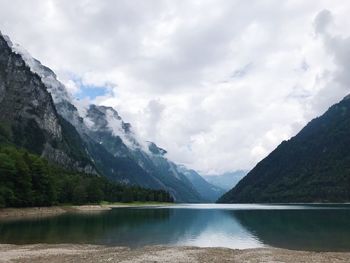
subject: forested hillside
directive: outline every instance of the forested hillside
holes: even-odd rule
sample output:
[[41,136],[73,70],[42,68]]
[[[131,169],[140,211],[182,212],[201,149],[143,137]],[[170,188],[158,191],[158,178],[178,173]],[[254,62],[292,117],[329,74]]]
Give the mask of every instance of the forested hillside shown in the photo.
[[19,149],[9,144],[7,138],[10,135],[4,126],[0,126],[0,207],[49,206],[59,204],[74,204],[97,203],[101,201],[117,202],[148,201],[173,202],[172,198],[166,191],[160,190],[153,190],[136,187],[128,186],[110,181],[104,177],[99,176],[67,171],[55,165],[51,164],[46,160],[23,149]]
[[279,203],[284,202],[350,202],[350,95],[338,103],[334,105],[323,115],[313,120],[294,137],[287,141],[282,142],[268,157],[263,160],[245,177],[230,191],[220,198],[219,202],[230,203],[275,202]]

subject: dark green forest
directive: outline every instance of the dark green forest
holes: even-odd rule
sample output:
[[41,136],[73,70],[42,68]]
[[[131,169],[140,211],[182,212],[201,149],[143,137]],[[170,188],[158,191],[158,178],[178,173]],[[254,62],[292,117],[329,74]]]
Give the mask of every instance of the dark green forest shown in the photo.
[[44,159],[23,149],[18,149],[12,146],[0,146],[0,207],[17,207],[40,206],[48,206],[60,204],[78,204],[97,203],[102,201],[115,202],[149,201],[168,202],[173,202],[172,198],[166,191],[146,189],[138,187],[128,186],[110,181],[104,177],[73,172],[66,171],[56,166],[49,163]]

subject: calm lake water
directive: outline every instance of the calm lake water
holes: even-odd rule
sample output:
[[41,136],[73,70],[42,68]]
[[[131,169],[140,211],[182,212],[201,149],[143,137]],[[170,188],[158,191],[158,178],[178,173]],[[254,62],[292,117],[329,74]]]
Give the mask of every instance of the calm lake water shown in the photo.
[[144,208],[119,208],[97,213],[73,214],[65,214],[53,217],[8,221],[0,221],[0,242],[16,244],[49,243],[85,243],[136,247],[148,245],[185,245],[207,247],[249,248],[264,247],[277,247],[290,249],[324,251],[350,251],[350,205],[231,205],[209,204],[194,205],[188,204],[168,207]]

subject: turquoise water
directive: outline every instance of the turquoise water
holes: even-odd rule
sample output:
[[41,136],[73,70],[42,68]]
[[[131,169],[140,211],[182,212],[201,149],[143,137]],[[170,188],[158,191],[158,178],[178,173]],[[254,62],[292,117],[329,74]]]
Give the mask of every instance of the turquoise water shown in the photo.
[[277,247],[290,249],[324,251],[350,251],[350,205],[231,205],[209,204],[193,205],[189,204],[166,207],[138,208],[118,208],[98,213],[70,214],[65,214],[53,217],[17,220],[11,221],[0,221],[0,243],[22,244],[43,243],[82,243],[138,247],[148,245],[185,245],[207,247],[247,248],[266,247]]

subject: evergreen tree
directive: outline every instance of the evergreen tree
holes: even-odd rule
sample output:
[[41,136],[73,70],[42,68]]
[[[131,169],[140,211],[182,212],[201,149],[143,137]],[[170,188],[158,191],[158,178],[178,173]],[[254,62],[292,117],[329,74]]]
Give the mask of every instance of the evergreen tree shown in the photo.
[[110,181],[104,177],[72,172],[63,170],[49,163],[44,159],[36,155],[31,154],[24,150],[20,150],[10,146],[0,146],[0,207],[50,206],[57,204],[67,204],[72,203],[76,204],[95,203],[102,201],[116,202],[149,201],[166,201],[173,202],[172,197],[166,192],[162,190],[154,190],[138,187],[125,185]]

